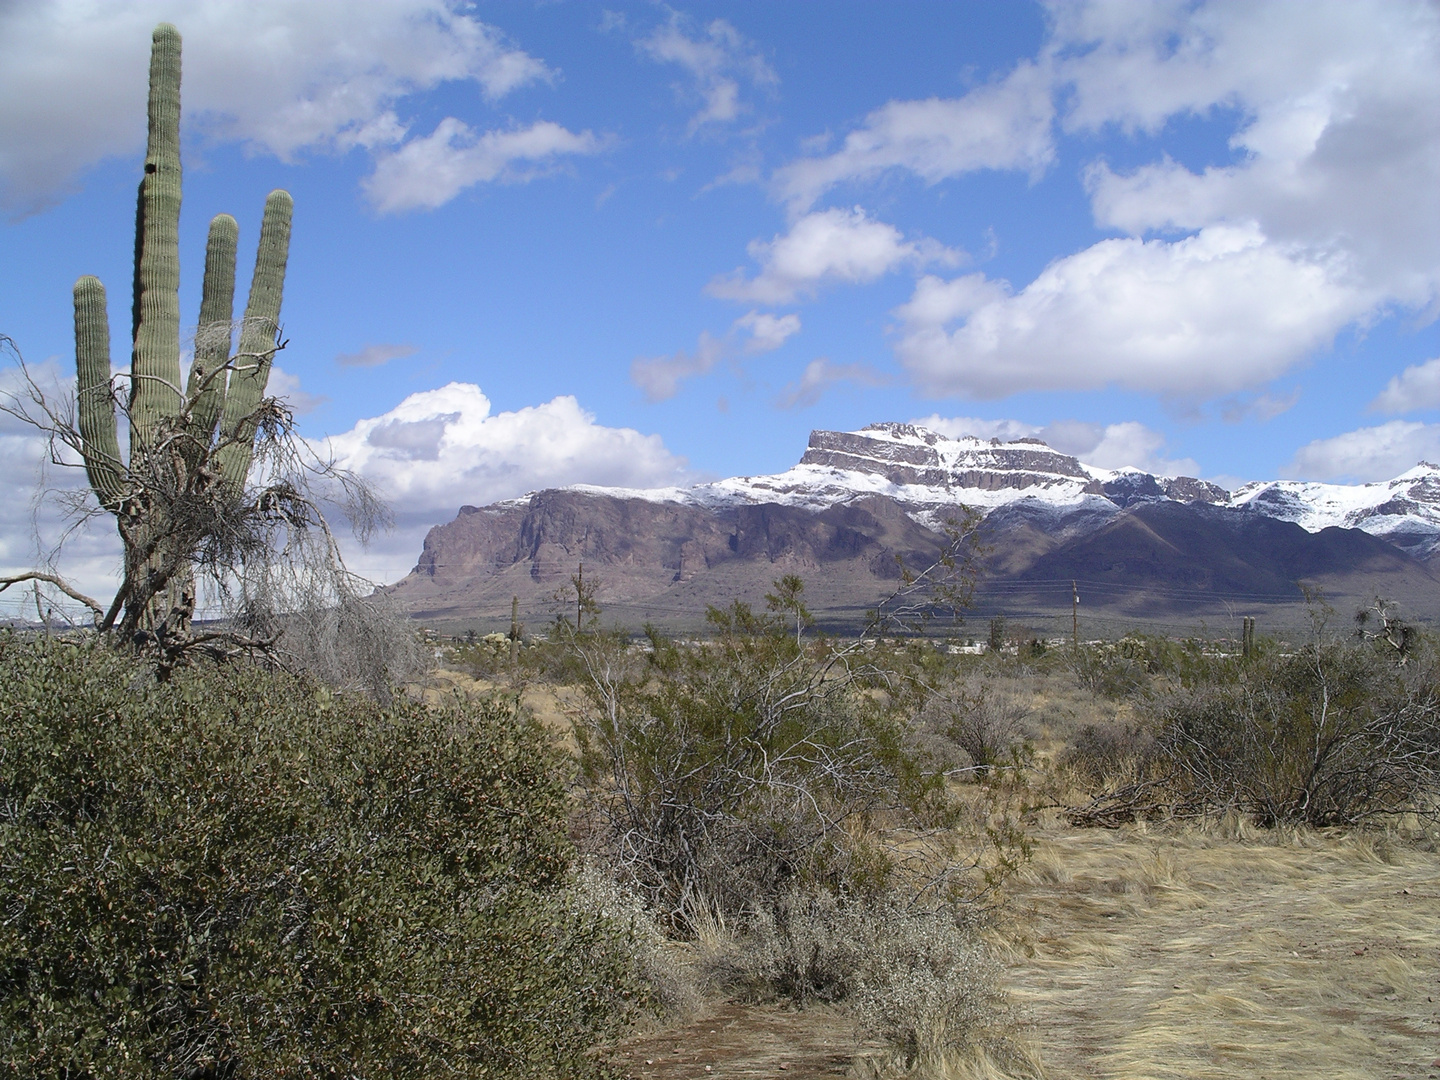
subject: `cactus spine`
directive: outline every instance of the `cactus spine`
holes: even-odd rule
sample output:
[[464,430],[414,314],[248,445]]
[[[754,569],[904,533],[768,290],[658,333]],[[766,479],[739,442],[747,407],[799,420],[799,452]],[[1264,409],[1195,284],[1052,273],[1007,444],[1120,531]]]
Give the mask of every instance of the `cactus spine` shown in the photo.
[[129,401],[130,450],[128,463],[120,455],[112,380],[106,293],[96,277],[81,277],[74,289],[78,414],[83,458],[88,478],[100,504],[115,515],[125,550],[125,581],[101,628],[110,628],[123,608],[122,630],[184,633],[194,606],[191,557],[205,535],[193,508],[208,499],[240,500],[253,455],[256,411],[261,407],[277,342],[293,202],[286,191],[273,191],[267,200],[255,270],[237,355],[230,357],[238,228],[233,216],[218,214],[210,224],[201,308],[196,332],[194,358],[186,387],[181,389],[178,232],[181,201],[180,118],[181,38],[175,27],[163,23],[153,31],[150,71],[147,150],[137,205],[132,316],[132,357]]

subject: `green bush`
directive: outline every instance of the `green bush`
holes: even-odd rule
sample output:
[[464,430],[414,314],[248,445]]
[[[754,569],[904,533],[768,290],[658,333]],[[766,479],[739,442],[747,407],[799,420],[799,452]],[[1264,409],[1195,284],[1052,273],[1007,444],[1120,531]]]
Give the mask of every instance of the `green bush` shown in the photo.
[[584,1051],[643,1005],[646,993],[633,975],[634,935],[570,888],[565,796],[554,752],[537,724],[503,702],[435,709],[401,699],[385,708],[246,665],[181,670],[157,686],[135,662],[109,649],[6,636],[0,645],[0,1067],[16,1076],[305,1077],[578,1074],[591,1068]]

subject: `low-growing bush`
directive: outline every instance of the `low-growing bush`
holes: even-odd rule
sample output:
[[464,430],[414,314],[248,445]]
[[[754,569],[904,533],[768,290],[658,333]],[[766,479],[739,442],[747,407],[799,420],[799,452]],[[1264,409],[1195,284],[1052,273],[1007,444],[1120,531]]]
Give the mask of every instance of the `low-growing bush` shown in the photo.
[[895,863],[874,840],[873,825],[888,816],[916,823],[952,820],[939,774],[922,769],[905,747],[906,719],[865,687],[832,644],[803,642],[791,624],[738,605],[710,614],[717,637],[708,645],[688,646],[652,633],[647,651],[631,650],[623,640],[596,634],[577,640],[574,649],[587,674],[587,703],[576,722],[592,851],[643,894],[651,907],[683,935],[710,914],[728,917],[767,904],[794,887],[864,890],[884,887]]
[[922,716],[926,726],[944,735],[968,755],[971,769],[980,777],[986,776],[996,767],[1025,756],[1027,708],[1012,693],[974,677],[944,684],[925,704]]
[[1159,752],[1158,743],[1153,733],[1141,723],[1124,723],[1086,724],[1076,734],[1070,744],[1058,757],[1057,764],[1074,778],[1086,791],[1097,791],[1114,784],[1134,782],[1150,772]]
[[[1421,651],[1416,635],[1409,635],[1401,651],[1389,641],[1328,639],[1319,617],[1314,641],[1293,653],[1268,645],[1246,658],[1221,655],[1187,645],[1145,654],[1157,669],[1129,693],[1137,722],[1085,726],[1058,759],[1062,772],[1090,798],[1090,804],[1066,808],[1075,823],[1114,825],[1142,816],[1237,812],[1264,826],[1286,823],[1320,827],[1357,824],[1387,816],[1436,813],[1440,800],[1440,665]],[[1140,663],[1120,652],[1116,663]]]
[[636,940],[631,928],[600,910],[572,885],[565,792],[555,752],[536,723],[499,700],[437,709],[398,698],[387,707],[243,664],[182,669],[157,686],[143,668],[110,648],[25,640],[6,634],[0,638],[0,1066],[14,1076],[320,1077],[582,1074],[591,1068],[586,1049],[645,1004],[648,992],[635,974]]
[[741,924],[737,934],[708,958],[708,975],[725,990],[753,1000],[785,1000],[795,1003],[849,1000],[865,1033],[887,1042],[907,1070],[919,1069],[922,1075],[937,1075],[945,1060],[973,1043],[1003,1040],[1008,1011],[998,985],[999,967],[973,929],[957,919],[955,909],[922,905],[894,893],[842,899],[828,893],[790,893],[775,905],[752,912]]

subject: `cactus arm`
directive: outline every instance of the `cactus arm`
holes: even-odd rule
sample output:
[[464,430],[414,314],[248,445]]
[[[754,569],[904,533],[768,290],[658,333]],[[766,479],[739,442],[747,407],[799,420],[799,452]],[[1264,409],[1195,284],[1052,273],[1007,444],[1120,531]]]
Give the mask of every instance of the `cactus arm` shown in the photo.
[[267,197],[254,273],[236,355],[230,375],[221,424],[221,444],[217,452],[226,485],[234,496],[242,490],[253,458],[254,414],[262,402],[275,350],[293,212],[293,200],[287,191],[275,190]]
[[224,404],[227,375],[223,368],[228,361],[231,341],[238,227],[234,218],[227,214],[221,214],[212,219],[207,244],[203,291],[187,394],[192,432],[200,445],[208,447]]
[[130,410],[132,458],[152,445],[160,422],[180,411],[178,229],[181,199],[180,120],[180,35],[174,26],[161,23],[153,33],[148,110],[148,136],[144,178],[141,183],[137,221],[134,321]]
[[106,296],[103,284],[94,276],[84,276],[77,281],[74,290],[74,316],[77,382],[77,399],[83,459],[89,481],[101,505],[112,512],[117,510],[125,494],[124,471],[118,444],[115,402],[112,395],[109,329]]

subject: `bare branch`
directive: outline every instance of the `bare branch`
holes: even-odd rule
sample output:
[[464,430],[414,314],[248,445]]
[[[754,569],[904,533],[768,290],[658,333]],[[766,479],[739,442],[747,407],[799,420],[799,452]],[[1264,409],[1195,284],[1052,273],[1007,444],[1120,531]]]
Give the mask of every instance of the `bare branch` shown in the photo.
[[58,589],[74,600],[83,604],[95,614],[97,625],[105,616],[105,609],[95,600],[75,589],[57,575],[36,571],[32,571],[13,576],[0,577],[0,592],[4,591],[12,585],[28,581],[44,582]]

